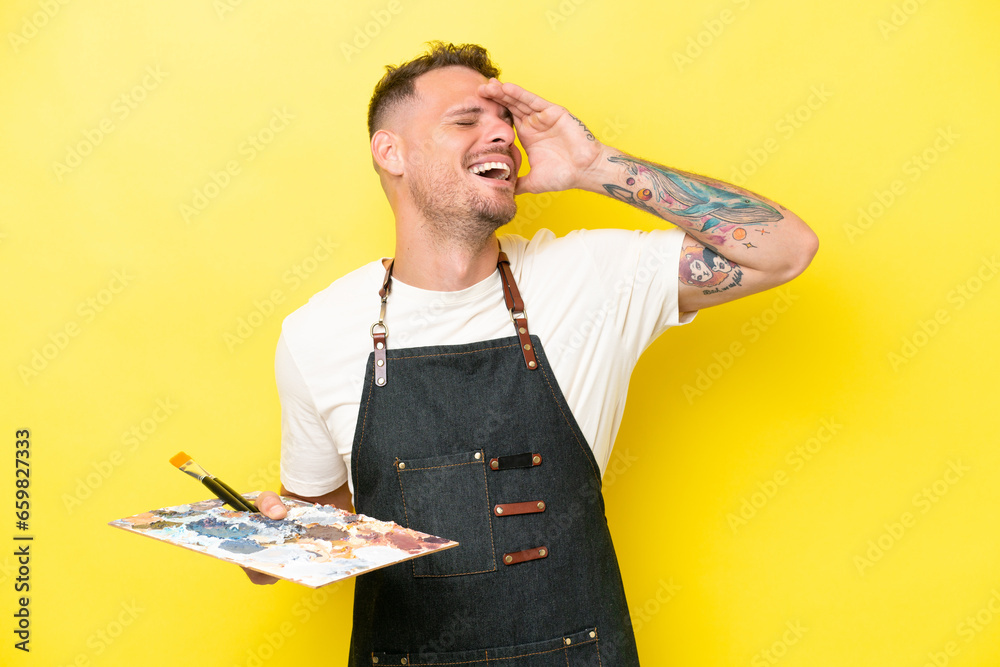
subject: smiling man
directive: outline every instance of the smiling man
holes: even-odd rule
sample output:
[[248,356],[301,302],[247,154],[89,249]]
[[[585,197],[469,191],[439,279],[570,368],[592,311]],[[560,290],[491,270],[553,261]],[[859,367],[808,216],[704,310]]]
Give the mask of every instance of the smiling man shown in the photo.
[[[359,511],[460,542],[459,547],[363,575],[357,579],[350,664],[502,664],[507,667],[575,664],[637,665],[637,651],[600,487],[625,405],[629,376],[642,351],[667,328],[690,321],[696,310],[779,285],[805,270],[817,248],[816,237],[800,219],[776,203],[730,185],[635,158],[601,143],[576,116],[515,84],[498,82],[499,72],[481,46],[432,43],[428,53],[389,71],[375,88],[368,119],[373,162],[396,219],[396,255],[372,262],[340,278],[285,320],[275,360],[282,411],[282,493]],[[516,214],[515,194],[567,190],[598,192],[656,215],[674,226],[649,233],[614,229],[576,231],[560,239],[543,229],[530,240],[496,232]],[[270,491],[257,500],[262,512],[279,519],[286,509]],[[531,167],[522,175],[518,137]]]

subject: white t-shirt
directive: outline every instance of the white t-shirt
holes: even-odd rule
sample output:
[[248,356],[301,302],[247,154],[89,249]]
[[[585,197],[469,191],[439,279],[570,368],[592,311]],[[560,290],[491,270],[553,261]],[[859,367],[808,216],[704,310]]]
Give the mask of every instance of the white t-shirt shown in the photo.
[[[647,232],[610,229],[575,231],[557,239],[549,230],[539,230],[530,241],[515,235],[500,236],[501,249],[508,255],[515,281],[524,301],[530,334],[538,335],[553,372],[603,474],[623,415],[630,375],[642,351],[667,328],[690,321],[695,313],[678,314],[678,267],[684,231],[676,228]],[[380,300],[378,293],[386,271],[381,261],[374,261],[340,278],[285,319],[276,352],[276,377],[282,412],[281,482],[289,492],[308,497],[323,495],[349,482],[353,494],[350,459],[368,357],[373,348],[370,327],[378,319]],[[516,335],[503,296],[499,270],[470,288],[452,292],[427,291],[393,279],[385,316],[388,349],[467,343]]]

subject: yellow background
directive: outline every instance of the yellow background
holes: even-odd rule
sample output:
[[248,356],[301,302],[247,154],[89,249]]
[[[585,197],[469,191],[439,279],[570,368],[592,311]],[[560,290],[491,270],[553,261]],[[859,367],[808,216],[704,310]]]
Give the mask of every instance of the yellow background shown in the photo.
[[[338,276],[394,248],[391,216],[369,162],[365,108],[384,65],[414,57],[427,39],[484,43],[509,79],[569,108],[612,146],[671,165],[743,183],[800,214],[820,234],[821,250],[808,272],[785,288],[701,313],[693,325],[669,332],[650,348],[634,374],[626,415],[604,487],[644,665],[994,665],[1000,663],[1000,603],[997,305],[995,200],[1000,8],[988,0],[801,3],[793,0],[631,3],[573,0],[497,5],[422,1],[85,3],[39,0],[4,3],[0,15],[0,229],[2,438],[7,464],[0,491],[0,663],[50,665],[254,665],[343,664],[350,627],[351,584],[315,591],[287,583],[254,588],[237,568],[105,526],[110,519],[206,496],[166,461],[182,449],[241,490],[278,487],[279,406],[273,380],[273,353],[282,318]],[[14,650],[14,431],[32,430],[31,654]],[[662,222],[595,194],[520,197],[519,233],[603,226],[651,229]],[[188,219],[197,192],[216,195]],[[270,140],[251,152],[248,136]]]

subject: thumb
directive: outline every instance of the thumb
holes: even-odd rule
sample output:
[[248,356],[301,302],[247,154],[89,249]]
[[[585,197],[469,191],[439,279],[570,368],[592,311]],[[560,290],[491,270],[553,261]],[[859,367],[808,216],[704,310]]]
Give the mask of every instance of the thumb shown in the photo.
[[283,519],[287,514],[287,509],[282,502],[279,496],[272,491],[264,491],[256,499],[255,504],[260,511],[266,516],[272,519]]

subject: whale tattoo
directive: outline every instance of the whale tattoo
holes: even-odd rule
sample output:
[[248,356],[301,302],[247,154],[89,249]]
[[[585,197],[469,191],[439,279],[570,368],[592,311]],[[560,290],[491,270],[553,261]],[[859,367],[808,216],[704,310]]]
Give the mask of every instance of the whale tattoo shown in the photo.
[[[671,208],[671,213],[696,220],[707,216],[700,231],[707,231],[724,222],[746,225],[759,225],[780,220],[784,217],[777,209],[761,201],[739,193],[732,192],[662,169],[650,166],[633,158],[614,156],[608,160],[624,165],[631,175],[647,174],[652,182],[657,201],[665,201],[667,195],[683,207]],[[628,191],[613,185],[604,185],[609,193],[616,198],[654,213],[652,208],[629,195],[625,196]]]

